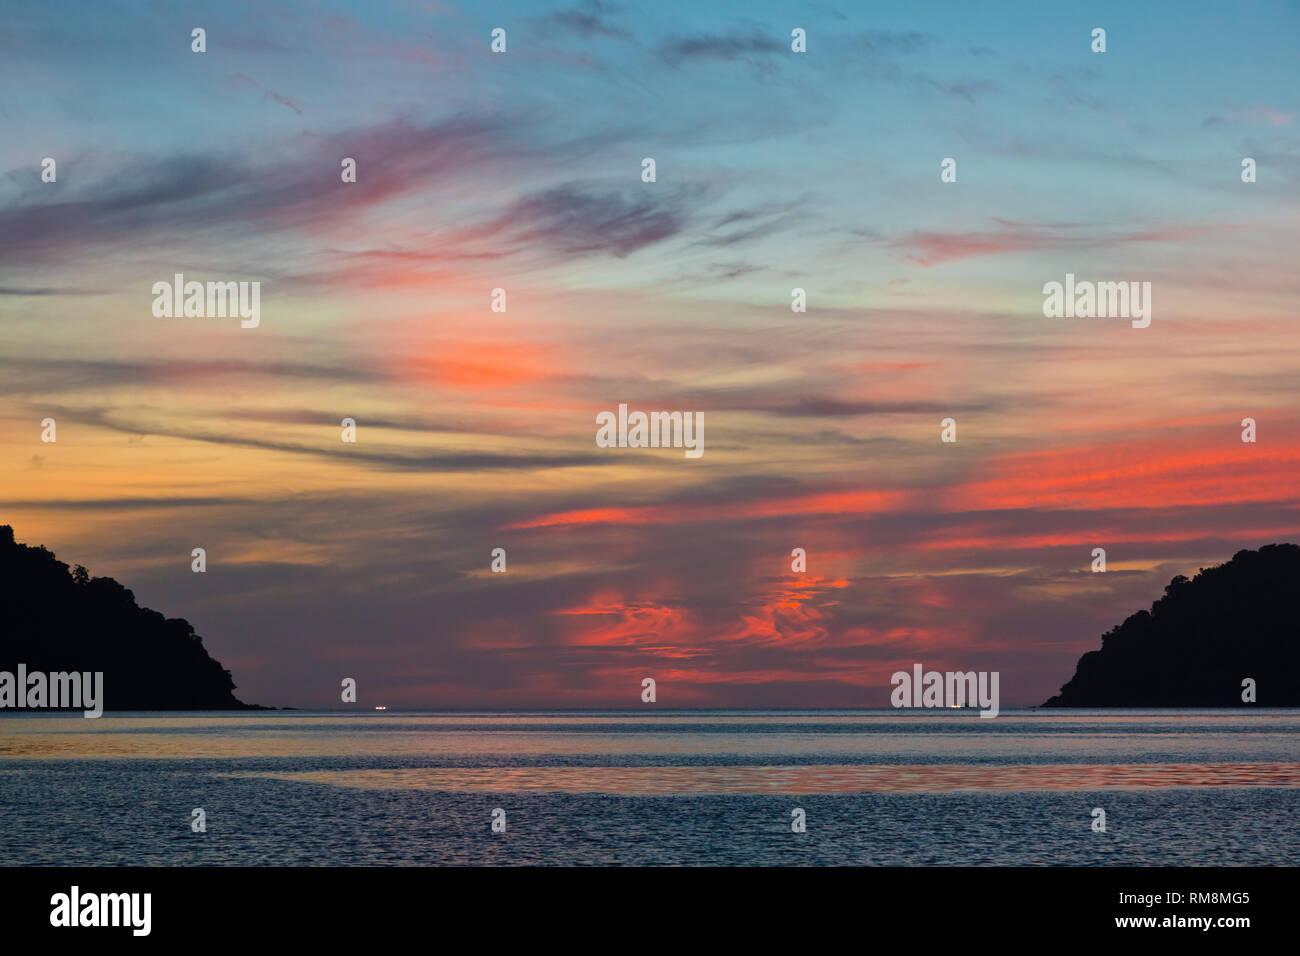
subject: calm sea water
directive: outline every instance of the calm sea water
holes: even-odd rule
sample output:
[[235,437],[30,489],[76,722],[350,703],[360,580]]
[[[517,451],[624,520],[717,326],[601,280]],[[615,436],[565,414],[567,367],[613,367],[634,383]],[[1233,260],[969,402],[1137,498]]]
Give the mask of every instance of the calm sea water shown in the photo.
[[[38,714],[0,717],[0,864],[231,865],[639,864],[644,865],[1298,865],[1300,856],[1300,711],[1008,711],[990,721],[969,712],[880,711],[435,713],[108,714],[98,720]],[[790,832],[793,808],[806,811],[807,833]],[[207,833],[191,832],[192,809],[205,810]],[[506,810],[507,832],[490,832],[495,808]],[[1106,811],[1106,833],[1091,830],[1093,808]]]

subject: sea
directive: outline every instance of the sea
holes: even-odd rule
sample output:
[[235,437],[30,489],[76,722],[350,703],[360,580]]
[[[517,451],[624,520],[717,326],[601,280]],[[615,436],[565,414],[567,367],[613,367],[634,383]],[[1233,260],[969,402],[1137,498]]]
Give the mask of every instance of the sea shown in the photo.
[[97,719],[43,712],[0,717],[0,865],[329,866],[1003,866],[1279,866],[1300,864],[1300,710],[1008,710],[989,720],[972,710],[673,711],[648,708],[628,711],[108,713]]

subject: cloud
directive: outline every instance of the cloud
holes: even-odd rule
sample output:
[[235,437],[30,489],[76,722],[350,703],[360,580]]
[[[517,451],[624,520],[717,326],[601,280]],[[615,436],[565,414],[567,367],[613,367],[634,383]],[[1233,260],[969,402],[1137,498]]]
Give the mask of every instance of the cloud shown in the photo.
[[161,386],[183,383],[192,386],[204,382],[227,382],[233,378],[252,376],[276,381],[291,380],[314,380],[326,383],[376,383],[387,378],[385,374],[355,362],[337,364],[239,359],[179,359],[131,360],[33,357],[26,358],[0,358],[0,367],[6,371],[0,381],[0,392],[51,394],[88,389],[99,390],[120,387],[137,387],[149,384]]
[[682,233],[707,192],[703,187],[661,187],[651,191],[633,186],[615,189],[592,183],[571,182],[542,190],[521,198],[491,223],[467,230],[463,236],[519,248],[539,246],[553,256],[574,257],[603,252],[621,258],[653,244],[660,243]]
[[14,287],[6,286],[0,288],[0,296],[14,296],[18,297],[29,296],[92,295],[102,294],[105,290],[95,290],[71,288],[39,287]]
[[[807,225],[807,202],[805,198],[779,203],[767,203],[753,208],[734,211],[722,216],[709,227],[710,234],[692,244],[717,248],[727,248],[762,239],[798,225]],[[745,226],[723,234],[718,233],[722,230],[739,225]]]
[[[81,511],[127,511],[175,508],[222,508],[251,503],[249,499],[234,497],[206,496],[188,496],[160,497],[122,497],[95,499],[15,500],[0,501],[0,510],[23,510],[38,509],[55,510],[64,508]],[[34,461],[35,466],[39,466],[38,461]],[[40,456],[33,456],[39,461]]]
[[881,30],[860,34],[856,39],[857,45],[871,53],[899,53],[910,54],[918,51],[934,42],[935,36],[914,31],[896,31]]
[[1001,87],[996,82],[980,79],[969,79],[957,81],[948,81],[922,75],[917,75],[917,81],[944,95],[960,98],[971,104],[976,104],[977,99],[1000,91]]
[[314,446],[262,439],[249,434],[230,432],[204,431],[192,425],[181,426],[141,420],[133,421],[120,420],[104,410],[60,408],[51,407],[50,412],[57,417],[130,435],[158,435],[213,444],[316,457],[336,462],[354,461],[383,470],[440,473],[463,473],[484,471],[544,469],[617,464],[613,457],[595,453],[567,454],[460,452],[408,452],[370,448],[337,441],[337,432],[331,428],[332,441]]
[[1121,232],[1101,227],[1087,227],[1077,224],[1047,224],[1035,225],[995,219],[999,226],[996,230],[949,233],[920,231],[886,241],[888,246],[903,251],[907,258],[926,267],[973,257],[1035,251],[1041,249],[1086,248],[1131,243],[1174,242],[1191,240],[1221,231],[1243,228],[1234,224],[1178,225],[1130,230]]
[[686,61],[717,61],[724,62],[747,61],[789,51],[784,38],[779,39],[755,29],[749,32],[726,35],[716,34],[701,34],[692,36],[667,38],[660,44],[659,51],[662,58],[669,63],[676,64]]
[[1109,111],[1111,106],[1107,102],[1080,89],[1071,81],[1062,75],[1051,75],[1047,81],[1049,86],[1062,99],[1071,106],[1081,107],[1102,112]]
[[771,414],[790,417],[838,417],[868,415],[927,415],[946,414],[954,410],[968,412],[988,411],[996,406],[991,403],[975,399],[962,402],[960,409],[951,402],[944,403],[918,399],[891,402],[883,401],[850,401],[824,396],[802,396],[767,405],[762,409]]
[[[362,210],[428,188],[494,160],[512,160],[536,152],[540,147],[514,143],[527,123],[456,116],[425,127],[398,121],[299,140],[292,161],[272,150],[260,154],[257,166],[244,156],[182,155],[155,160],[132,158],[121,167],[57,192],[32,184],[17,200],[0,208],[0,263],[63,262],[73,252],[83,256],[101,247],[149,242],[170,246],[208,230],[222,230],[225,235],[262,235],[287,230],[300,231],[355,223]],[[360,173],[356,184],[339,183],[339,163],[342,156],[356,158]]]
[[608,22],[607,16],[615,11],[616,7],[593,0],[588,0],[583,6],[553,12],[544,22],[548,23],[584,38],[603,37],[618,39],[631,39],[631,33]]
[[1297,114],[1287,112],[1268,106],[1256,106],[1232,111],[1226,115],[1215,115],[1205,118],[1202,122],[1203,127],[1246,124],[1278,127],[1291,126],[1295,121]]
[[291,99],[266,88],[250,77],[244,74],[235,74],[231,76],[232,86],[251,86],[261,91],[264,97],[287,107],[291,109],[301,117],[302,109]]

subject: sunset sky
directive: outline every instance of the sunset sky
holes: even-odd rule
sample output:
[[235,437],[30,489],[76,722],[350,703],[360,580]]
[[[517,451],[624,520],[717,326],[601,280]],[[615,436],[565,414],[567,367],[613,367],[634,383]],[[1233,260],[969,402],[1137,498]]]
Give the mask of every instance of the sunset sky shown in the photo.
[[[0,23],[0,517],[21,540],[125,583],[143,604],[191,621],[251,703],[338,707],[340,679],[356,678],[361,707],[638,707],[642,677],[657,679],[659,707],[887,706],[895,669],[1000,670],[1003,707],[1042,703],[1110,626],[1159,597],[1168,579],[1272,541],[1300,541],[1300,266],[1300,8],[1293,3],[1040,4],[820,3],[115,3],[6,4]],[[704,412],[705,453],[596,447],[596,414],[618,408]],[[173,278],[261,282],[261,326],[226,318],[155,318],[151,286]],[[1150,281],[1153,320],[1043,317],[1044,282]],[[807,30],[807,54],[790,52],[792,28]],[[957,159],[957,183],[939,182],[943,158]],[[1107,53],[1090,52],[1092,28],[1107,29]],[[342,158],[356,158],[358,182],[340,182]],[[507,30],[507,53],[489,51],[492,28]],[[208,572],[191,573],[193,547],[207,549]],[[488,571],[495,547],[507,549],[507,573]],[[1095,547],[1107,549],[1108,573],[1090,572]],[[357,420],[357,443],[340,441],[342,418]],[[192,28],[206,29],[207,53],[191,53]],[[1242,443],[1242,418],[1257,420],[1258,442]],[[507,312],[489,310],[493,288],[507,289]],[[41,443],[43,418],[57,420],[57,443]],[[791,573],[794,547],[807,550],[807,573]],[[41,182],[42,158],[57,160],[57,182]],[[1257,161],[1258,182],[1242,183],[1242,158]],[[793,288],[807,290],[807,313],[791,312]],[[642,158],[656,159],[657,182],[641,182]],[[957,420],[957,443],[939,441],[946,417]]]

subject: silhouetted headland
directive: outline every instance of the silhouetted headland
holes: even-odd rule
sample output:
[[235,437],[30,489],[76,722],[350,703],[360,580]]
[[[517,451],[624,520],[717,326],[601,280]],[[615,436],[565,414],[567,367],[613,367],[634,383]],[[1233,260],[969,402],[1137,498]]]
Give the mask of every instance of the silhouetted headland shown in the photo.
[[22,663],[28,672],[103,672],[103,708],[110,710],[200,710],[269,709],[244,704],[233,695],[235,685],[229,672],[210,656],[190,623],[137,605],[132,592],[110,577],[90,577],[83,566],[72,569],[44,547],[16,544],[11,526],[0,524],[0,670],[14,674]]
[[1138,611],[1102,637],[1102,648],[1082,655],[1073,678],[1044,707],[1240,707],[1253,705],[1243,699],[1243,680],[1252,679],[1256,685],[1254,705],[1265,707],[1300,706],[1300,643],[1296,632],[1300,613],[1300,545],[1272,543],[1255,551],[1241,550],[1228,563],[1200,571],[1192,580],[1176,575],[1149,611]]

